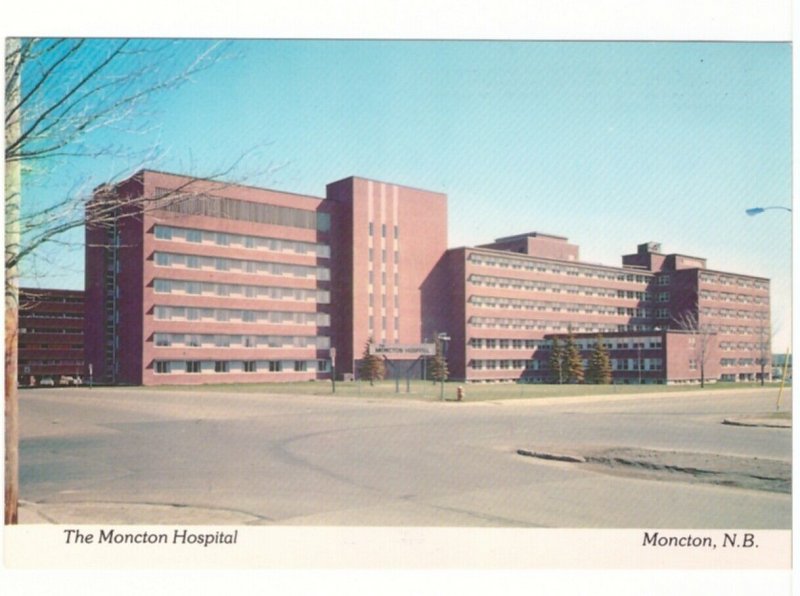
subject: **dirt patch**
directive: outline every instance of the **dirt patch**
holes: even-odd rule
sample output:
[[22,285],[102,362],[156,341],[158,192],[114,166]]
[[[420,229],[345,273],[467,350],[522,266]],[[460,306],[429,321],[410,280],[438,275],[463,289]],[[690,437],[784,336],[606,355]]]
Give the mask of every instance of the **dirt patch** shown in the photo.
[[571,455],[569,460],[545,450],[517,450],[519,454],[548,460],[571,461],[578,465],[602,472],[657,480],[702,483],[791,494],[791,463],[779,460],[688,452],[651,450],[630,448],[615,448],[604,450]]

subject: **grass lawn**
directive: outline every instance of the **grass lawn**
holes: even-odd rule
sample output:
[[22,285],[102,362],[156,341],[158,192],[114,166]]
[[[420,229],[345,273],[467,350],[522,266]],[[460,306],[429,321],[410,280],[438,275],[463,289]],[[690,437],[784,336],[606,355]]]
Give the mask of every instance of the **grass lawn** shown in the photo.
[[[721,383],[707,384],[705,390],[696,385],[566,385],[499,383],[483,383],[475,384],[448,382],[444,386],[444,398],[450,400],[455,399],[458,386],[464,388],[464,401],[479,401],[505,399],[532,399],[554,397],[650,393],[696,392],[714,390],[755,388],[760,387],[760,383]],[[434,401],[440,399],[441,386],[427,381],[413,380],[408,387],[403,379],[399,384],[399,393],[394,379],[377,382],[372,386],[367,382],[336,382],[336,396],[380,398],[405,398]],[[242,384],[212,384],[185,386],[157,386],[144,389],[190,392],[228,391],[233,392],[284,395],[332,395],[331,383],[327,381],[312,381],[310,382]],[[769,384],[765,386],[777,389],[778,384]]]

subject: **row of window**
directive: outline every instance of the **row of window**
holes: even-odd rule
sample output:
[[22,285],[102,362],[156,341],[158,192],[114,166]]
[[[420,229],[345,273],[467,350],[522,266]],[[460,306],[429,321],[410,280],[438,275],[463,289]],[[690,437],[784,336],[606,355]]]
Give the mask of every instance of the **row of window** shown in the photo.
[[736,343],[732,342],[719,342],[719,348],[724,351],[736,351],[734,350],[742,351],[764,350],[769,351],[769,343],[740,342]]
[[295,208],[220,197],[204,194],[181,194],[171,189],[155,188],[156,208],[175,213],[235,220],[324,231],[330,231],[330,214]]
[[156,266],[165,267],[184,267],[190,269],[212,269],[218,271],[228,271],[244,273],[261,274],[280,276],[288,276],[321,280],[330,280],[330,270],[324,267],[320,267],[288,264],[279,262],[259,261],[182,254],[178,253],[154,252],[154,259]]
[[734,285],[739,287],[743,287],[764,290],[769,289],[769,281],[765,280],[758,280],[721,274],[706,272],[701,272],[699,278],[701,282],[722,285]]
[[752,366],[756,363],[753,358],[741,358],[737,359],[733,358],[722,358],[720,361],[721,366],[726,367],[737,366]]
[[27,319],[83,319],[84,317],[83,313],[65,312],[27,312],[24,310],[20,310],[19,314],[21,319],[29,320]]
[[490,308],[523,310],[534,310],[542,312],[559,312],[563,310],[569,312],[594,314],[609,315],[625,314],[624,309],[622,313],[618,313],[617,307],[591,304],[529,300],[523,299],[502,298],[490,296],[470,296],[468,302],[476,307],[485,308]]
[[529,280],[516,278],[473,274],[468,277],[468,281],[472,284],[478,286],[508,288],[520,290],[559,293],[563,292],[571,294],[591,296],[608,297],[637,298],[641,300],[650,300],[650,294],[640,291],[627,291],[597,286],[589,286]]
[[663,359],[659,358],[635,358],[619,359],[611,358],[611,367],[612,371],[636,371],[640,370],[640,364],[642,371],[658,371],[663,370]]
[[323,244],[284,239],[236,234],[224,232],[217,232],[195,229],[161,225],[156,225],[154,231],[155,238],[163,240],[182,241],[191,243],[210,244],[276,252],[289,252],[302,255],[311,254],[324,258],[330,258],[330,246]]
[[[569,294],[615,298],[632,299],[645,302],[651,301],[652,297],[651,293],[644,291],[625,290],[599,287],[545,282],[492,276],[470,275],[468,281],[473,284],[479,286],[518,289],[543,292],[560,293],[564,292]],[[660,297],[668,299],[669,293],[661,293]]]
[[[469,365],[472,370],[546,370],[550,367],[548,362],[533,359],[519,360],[505,359],[498,360],[476,359],[471,359]],[[612,370],[625,371],[638,371],[640,366],[642,371],[658,371],[663,370],[663,359],[659,358],[627,359],[616,359],[612,358],[610,362]],[[590,363],[584,358],[581,364],[585,370]]]
[[[374,258],[374,249],[369,247],[368,252],[368,264],[371,268]],[[387,249],[381,249],[381,263],[387,263]],[[399,251],[394,249],[393,254],[393,261],[395,265],[399,263]]]
[[561,332],[570,330],[575,333],[601,333],[624,332],[654,331],[654,326],[650,324],[636,324],[616,325],[600,322],[550,321],[530,319],[499,317],[485,317],[473,316],[468,319],[468,325],[477,328],[488,328],[517,329]]
[[759,335],[764,333],[764,329],[761,327],[739,326],[731,326],[723,325],[709,324],[704,327],[709,331],[723,334],[750,335]]
[[589,278],[606,279],[629,282],[642,283],[649,283],[652,278],[648,275],[620,272],[569,265],[531,259],[510,258],[472,253],[467,258],[472,264],[531,271],[543,273],[564,274],[574,276],[581,276]]
[[330,345],[330,337],[326,336],[265,335],[206,334],[160,333],[154,333],[154,344],[159,347],[218,347],[271,348],[305,348],[328,349]]
[[724,318],[750,319],[761,320],[767,320],[769,317],[769,313],[765,311],[753,311],[719,308],[720,309],[706,307],[701,309],[701,314],[705,316],[710,316]]
[[[369,307],[375,307],[375,297],[373,293],[369,293],[368,297],[368,301]],[[381,296],[381,307],[386,309],[388,300],[387,295],[383,294]],[[395,293],[393,296],[393,305],[395,309],[399,308],[399,295]],[[394,289],[397,290],[397,288]]]
[[155,320],[176,320],[225,322],[229,321],[247,323],[280,324],[314,325],[324,327],[330,326],[330,315],[326,313],[308,312],[246,310],[242,309],[208,308],[157,305],[154,309]]
[[189,373],[189,374],[218,373],[292,372],[307,372],[326,373],[330,371],[329,360],[289,360],[285,361],[273,360],[184,360],[179,361],[167,360],[156,360],[153,366],[155,373],[160,374]]
[[548,340],[518,339],[506,339],[484,338],[470,338],[469,343],[470,347],[478,349],[536,349],[544,346]]
[[471,359],[468,367],[474,370],[539,370],[539,361],[530,359],[524,360],[499,360]]
[[83,359],[27,359],[23,360],[21,359],[19,363],[20,368],[24,366],[81,366],[85,363]]
[[20,334],[46,334],[69,335],[83,335],[83,328],[75,329],[53,328],[44,328],[22,327],[18,330]]
[[326,290],[233,284],[163,279],[154,279],[154,292],[163,294],[178,293],[193,295],[210,295],[226,297],[240,297],[257,299],[280,300],[290,300],[326,304],[330,302],[330,292]]
[[758,296],[746,294],[741,294],[726,292],[718,292],[706,290],[700,290],[700,299],[713,300],[728,302],[735,302],[757,304],[769,304],[769,296]]
[[596,322],[578,323],[571,321],[548,321],[537,319],[471,316],[468,320],[468,325],[477,328],[519,329],[545,331],[567,331],[571,330],[576,333],[585,332],[616,332],[619,326]]
[[[399,274],[395,271],[393,274],[394,287],[396,288],[399,287]],[[374,272],[370,270],[368,273],[368,282],[370,285],[374,285]],[[387,282],[387,275],[386,271],[381,271],[381,283],[385,286]]]
[[[470,338],[469,343],[470,347],[478,349],[536,349],[549,350],[552,346],[552,340],[547,340],[492,338]],[[662,337],[643,337],[632,339],[627,338],[613,339],[604,339],[603,343],[607,349],[662,349]],[[576,339],[575,342],[579,350],[593,350],[597,343],[597,339]]]
[[21,289],[19,298],[20,300],[20,309],[23,310],[32,306],[41,306],[47,304],[84,304],[84,297],[63,297],[37,296],[37,291]]
[[68,344],[54,344],[46,343],[38,344],[21,341],[20,344],[20,349],[25,350],[35,350],[39,349],[48,350],[71,350],[69,349],[78,350],[85,348],[82,343]]
[[[640,337],[638,338],[622,338],[604,339],[603,344],[607,350],[631,350],[646,349],[651,350],[662,349],[663,345],[661,337]],[[589,351],[595,349],[597,343],[597,339],[579,339],[574,341],[580,351]]]
[[[387,235],[387,226],[384,222],[381,225],[381,237],[386,239]],[[368,232],[369,236],[374,236],[374,223],[369,221],[368,228]],[[399,229],[397,225],[393,226],[394,237],[395,239],[399,238]]]

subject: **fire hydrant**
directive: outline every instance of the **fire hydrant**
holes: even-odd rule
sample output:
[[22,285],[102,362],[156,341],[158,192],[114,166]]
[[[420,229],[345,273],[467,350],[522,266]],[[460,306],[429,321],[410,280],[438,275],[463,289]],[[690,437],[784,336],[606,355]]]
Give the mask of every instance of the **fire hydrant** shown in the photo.
[[464,391],[463,387],[459,386],[457,389],[457,396],[456,394],[457,401],[462,401],[462,400],[464,396]]

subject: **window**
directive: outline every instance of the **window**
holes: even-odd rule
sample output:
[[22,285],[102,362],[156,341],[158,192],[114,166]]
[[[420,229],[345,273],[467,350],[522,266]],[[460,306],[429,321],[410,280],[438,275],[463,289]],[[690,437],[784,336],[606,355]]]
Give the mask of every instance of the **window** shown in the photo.
[[386,236],[386,224],[382,224],[381,227],[381,233],[383,238],[387,237]]
[[668,275],[660,275],[658,278],[658,285],[663,286],[669,285],[670,281],[670,276]]
[[305,361],[295,361],[294,364],[294,371],[297,372],[305,372],[307,369],[307,362]]
[[278,372],[282,371],[282,362],[280,361],[270,361],[269,364],[269,371],[272,372]]
[[202,234],[200,230],[186,230],[185,235],[186,242],[199,243],[202,241]]
[[155,226],[155,236],[157,239],[170,240],[172,239],[172,228],[167,227],[163,226]]
[[243,364],[243,368],[244,372],[249,373],[256,372],[257,370],[256,361],[244,361]]
[[215,372],[218,373],[227,373],[229,370],[229,365],[228,361],[215,361]]
[[658,302],[668,302],[670,298],[669,297],[669,292],[660,292],[658,295]]
[[161,333],[155,333],[155,346],[166,347],[171,345],[171,337],[169,334]]
[[187,373],[201,373],[201,361],[187,361],[185,365],[185,369]]
[[155,372],[158,374],[166,374],[171,372],[170,362],[166,361],[156,361],[155,366]]
[[369,222],[369,232],[368,230],[369,236],[373,236],[374,234],[374,226],[373,222]]

